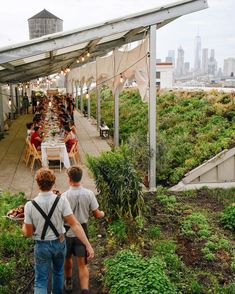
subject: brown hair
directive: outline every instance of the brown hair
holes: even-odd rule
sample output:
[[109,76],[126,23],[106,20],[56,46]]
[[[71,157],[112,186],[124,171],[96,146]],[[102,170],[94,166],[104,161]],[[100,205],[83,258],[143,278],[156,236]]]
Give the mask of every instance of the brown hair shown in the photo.
[[41,191],[50,191],[54,184],[56,179],[55,175],[53,171],[47,168],[42,168],[38,170],[36,174],[36,178],[35,178],[39,187]]
[[75,182],[80,182],[82,178],[82,173],[83,173],[81,168],[77,166],[72,166],[74,167],[70,167],[67,171],[67,175],[68,173],[69,178],[71,181],[77,183]]

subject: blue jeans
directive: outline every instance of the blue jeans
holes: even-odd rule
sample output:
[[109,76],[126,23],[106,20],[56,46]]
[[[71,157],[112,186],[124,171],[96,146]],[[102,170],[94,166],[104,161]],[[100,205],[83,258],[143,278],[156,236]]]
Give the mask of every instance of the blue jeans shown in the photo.
[[64,260],[66,252],[66,244],[65,239],[62,243],[58,240],[54,240],[52,241],[36,241],[34,248],[35,270],[35,275],[34,294],[47,294],[48,280],[49,274],[52,269],[52,294],[63,294],[64,274]]

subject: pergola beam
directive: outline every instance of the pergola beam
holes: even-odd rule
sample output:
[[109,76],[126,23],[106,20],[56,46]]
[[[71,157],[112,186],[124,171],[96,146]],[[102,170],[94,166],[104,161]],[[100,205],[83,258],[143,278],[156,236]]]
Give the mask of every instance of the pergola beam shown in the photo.
[[11,71],[14,71],[15,69],[15,68],[12,64],[8,63],[2,63],[4,64],[0,64],[0,66]]

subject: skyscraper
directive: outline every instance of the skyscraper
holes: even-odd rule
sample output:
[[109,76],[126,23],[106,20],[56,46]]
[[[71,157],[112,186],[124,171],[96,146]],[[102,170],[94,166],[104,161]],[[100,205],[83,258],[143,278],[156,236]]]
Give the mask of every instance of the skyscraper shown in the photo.
[[177,63],[176,70],[176,74],[180,76],[184,74],[184,51],[182,47],[181,46],[178,48]]
[[213,49],[211,49],[211,52],[210,57],[208,63],[208,73],[214,76],[216,74],[217,68],[217,62],[215,58],[215,50]]
[[194,67],[194,71],[197,73],[199,73],[201,69],[201,38],[198,34],[195,39],[195,50]]
[[175,62],[175,50],[169,50],[168,52],[168,56],[166,58],[166,62],[172,62],[174,66]]
[[203,74],[207,74],[208,72],[208,48],[203,48],[202,51],[202,72]]

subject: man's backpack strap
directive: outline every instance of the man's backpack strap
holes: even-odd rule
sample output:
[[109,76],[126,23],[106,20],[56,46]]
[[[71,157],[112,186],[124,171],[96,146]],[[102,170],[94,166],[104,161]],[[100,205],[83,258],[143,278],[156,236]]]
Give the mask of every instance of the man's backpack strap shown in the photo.
[[41,214],[45,220],[44,226],[43,229],[41,236],[41,239],[44,240],[45,238],[46,232],[48,228],[49,225],[50,227],[56,236],[58,238],[60,235],[51,221],[52,220],[50,220],[56,207],[58,202],[60,198],[61,197],[56,197],[56,198],[50,210],[48,215],[46,215],[46,214],[37,203],[33,200],[32,203],[35,207]]

